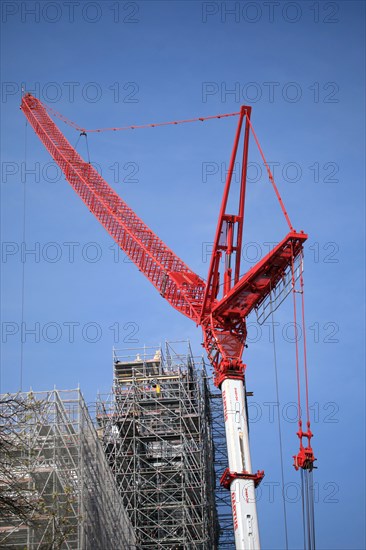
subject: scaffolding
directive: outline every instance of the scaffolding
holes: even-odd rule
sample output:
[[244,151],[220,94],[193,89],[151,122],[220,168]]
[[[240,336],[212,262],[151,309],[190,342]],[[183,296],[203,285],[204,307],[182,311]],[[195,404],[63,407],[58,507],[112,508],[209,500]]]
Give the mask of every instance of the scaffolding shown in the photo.
[[182,343],[166,343],[165,349],[149,348],[119,351],[114,349],[114,382],[112,394],[107,398],[101,396],[98,401],[96,418],[107,457],[123,499],[124,505],[134,527],[137,549],[210,550],[218,547],[219,528],[216,511],[209,386],[203,361],[194,359],[189,345],[186,341],[181,353]]
[[227,467],[228,462],[224,418],[221,392],[212,389],[210,396],[211,419],[214,450],[214,465],[216,485],[215,486],[215,497],[218,520],[220,527],[218,548],[221,550],[231,550],[235,548],[233,522],[230,491],[220,485],[220,480],[222,475]]
[[84,400],[79,390],[54,391],[11,394],[1,395],[0,410],[2,444],[8,451],[2,455],[0,482],[2,502],[7,499],[16,503],[23,502],[29,507],[25,518],[3,506],[0,515],[0,548],[15,548],[19,550],[53,549],[94,550],[115,550],[135,548],[135,539],[132,527],[127,515]]

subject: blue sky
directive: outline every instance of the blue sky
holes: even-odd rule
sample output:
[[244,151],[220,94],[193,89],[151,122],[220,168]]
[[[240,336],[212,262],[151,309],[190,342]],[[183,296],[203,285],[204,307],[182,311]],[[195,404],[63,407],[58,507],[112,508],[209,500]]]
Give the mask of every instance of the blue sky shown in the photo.
[[[120,348],[157,345],[165,340],[190,339],[195,353],[202,354],[200,331],[169,306],[121,252],[118,258],[113,243],[58,172],[19,110],[22,85],[72,120],[88,128],[164,121],[238,111],[241,104],[253,105],[252,121],[296,229],[303,229],[310,235],[305,254],[306,316],[315,455],[318,459],[316,517],[318,549],[364,549],[364,251],[364,84],[365,11],[363,2],[110,2],[2,2],[2,353],[1,392],[19,389],[22,268],[21,250],[36,251],[25,255],[24,302],[23,389],[73,388],[79,384],[88,402],[94,401],[97,390],[108,392],[112,379],[112,345]],[[208,273],[207,252],[212,241],[235,128],[234,119],[130,132],[91,134],[88,139],[91,157],[107,180],[165,242],[202,277]],[[250,405],[253,467],[267,471],[258,508],[263,549],[283,548],[282,511],[278,485],[280,478],[277,432],[270,413],[275,397],[272,345],[268,325],[257,330],[254,319],[250,319],[249,346],[245,356],[248,390],[255,392]],[[288,300],[276,313],[276,337],[284,437],[285,476],[288,490],[288,501],[290,548],[301,548],[301,510],[296,495],[300,476],[292,469],[292,454],[297,451],[296,425],[291,421],[292,403],[296,400],[294,346],[291,342],[291,304]],[[285,235],[286,227],[252,140],[251,144],[243,271],[269,250],[265,243],[278,241]],[[26,189],[25,246],[23,242],[23,185]],[[61,125],[72,145],[77,141],[77,132]],[[79,142],[78,150],[85,156],[85,143]]]

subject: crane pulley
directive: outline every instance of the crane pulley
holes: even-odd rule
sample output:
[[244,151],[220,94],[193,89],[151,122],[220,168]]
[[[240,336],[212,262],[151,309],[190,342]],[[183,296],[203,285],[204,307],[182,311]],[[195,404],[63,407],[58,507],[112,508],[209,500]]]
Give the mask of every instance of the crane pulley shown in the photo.
[[[229,464],[220,481],[231,493],[236,549],[260,549],[260,541],[254,492],[264,475],[263,471],[252,472],[249,443],[246,395],[244,384],[245,368],[242,357],[247,335],[246,320],[251,311],[258,309],[278,286],[291,275],[296,316],[296,304],[294,262],[301,257],[307,234],[294,230],[250,121],[251,107],[242,105],[240,112],[182,121],[189,122],[234,116],[239,118],[219,215],[207,281],[192,271],[136,214],[103,179],[89,162],[85,162],[66,139],[49,115],[53,114],[83,134],[89,132],[44,105],[30,94],[25,94],[20,107],[36,133],[60,168],[75,191],[120,247],[172,306],[202,327],[205,348],[215,374],[215,383],[222,391]],[[243,233],[249,142],[250,133],[252,133],[268,171],[269,178],[278,199],[290,231],[280,243],[244,275],[240,277],[240,263]],[[307,432],[302,431],[301,417],[299,414],[299,429],[300,451],[295,457],[295,468],[311,471],[315,460],[311,446],[310,421],[307,417]],[[228,212],[228,200],[236,158],[242,136],[242,163],[239,199],[236,212]],[[219,268],[224,255],[225,269],[221,284]],[[121,130],[139,128],[138,127],[108,128],[104,130]],[[298,349],[296,349],[298,389],[299,379]],[[140,126],[151,127],[175,123],[161,123]],[[303,305],[303,274],[300,279]],[[308,408],[308,390],[306,381],[307,412]],[[307,381],[306,353],[305,355],[305,372]],[[303,438],[307,438],[307,445],[303,446]]]

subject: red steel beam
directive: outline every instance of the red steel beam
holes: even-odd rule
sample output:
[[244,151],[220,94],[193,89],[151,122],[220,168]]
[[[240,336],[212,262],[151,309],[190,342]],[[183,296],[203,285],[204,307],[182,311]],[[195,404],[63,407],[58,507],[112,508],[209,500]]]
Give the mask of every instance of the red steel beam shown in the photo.
[[212,309],[212,315],[214,319],[222,323],[231,318],[246,318],[254,308],[260,305],[268,294],[274,289],[283,276],[287,269],[291,267],[293,259],[296,258],[303,248],[303,244],[307,239],[307,235],[303,233],[290,232],[281,242],[260,261],[247,272],[223,299],[214,305]]

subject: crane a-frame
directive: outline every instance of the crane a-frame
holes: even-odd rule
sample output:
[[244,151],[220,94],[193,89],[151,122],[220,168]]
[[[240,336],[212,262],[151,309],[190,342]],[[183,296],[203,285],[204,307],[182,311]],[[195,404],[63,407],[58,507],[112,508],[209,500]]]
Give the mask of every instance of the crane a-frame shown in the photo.
[[[294,231],[268,166],[269,177],[289,226],[289,232],[280,243],[244,275],[240,277],[240,270],[248,158],[249,135],[251,131],[264,161],[264,157],[250,121],[251,107],[242,106],[238,114],[238,123],[213,246],[207,281],[196,274],[160,240],[106,182],[92,166],[81,158],[49,116],[46,106],[30,94],[25,94],[20,107],[34,130],[79,196],[120,247],[172,306],[202,327],[205,348],[215,375],[215,385],[222,390],[223,405],[229,464],[221,479],[221,484],[230,490],[233,516],[236,549],[260,549],[260,542],[255,497],[255,488],[264,476],[263,471],[253,472],[251,464],[244,380],[245,368],[242,357],[247,335],[246,319],[250,312],[258,308],[289,276],[293,289],[295,284],[295,261],[301,254],[307,234]],[[310,422],[308,417],[307,431],[303,432],[300,418],[299,431],[300,451],[295,457],[295,468],[312,469],[315,460],[311,446]],[[239,202],[235,213],[228,213],[228,200],[234,167],[242,135],[243,142]],[[220,270],[223,258],[225,266],[221,282]],[[302,442],[304,437],[308,439],[305,447]]]

